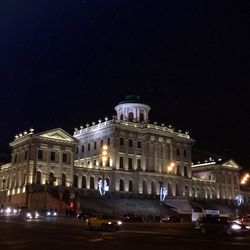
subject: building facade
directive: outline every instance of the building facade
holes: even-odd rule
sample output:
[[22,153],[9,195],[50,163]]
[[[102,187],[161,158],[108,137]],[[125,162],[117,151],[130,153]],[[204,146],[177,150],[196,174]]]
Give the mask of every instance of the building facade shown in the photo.
[[[77,188],[97,189],[98,181],[104,175],[109,185],[110,191],[115,192],[128,192],[142,194],[159,195],[161,185],[168,187],[168,196],[190,196],[192,188],[191,163],[191,148],[194,141],[191,139],[189,134],[175,131],[172,127],[166,127],[164,124],[160,125],[149,123],[148,115],[150,108],[148,105],[141,103],[137,97],[129,96],[125,101],[118,104],[115,108],[117,115],[110,120],[106,118],[103,123],[100,119],[97,124],[88,125],[75,131],[74,136],[81,142],[78,146],[77,157],[75,164],[75,177]],[[107,149],[104,162],[103,149],[104,145]]]
[[164,187],[166,191],[165,195],[170,199],[225,199],[234,200],[239,191],[239,175],[240,167],[232,160],[225,162],[211,162],[193,165],[191,154],[194,141],[187,132],[176,130],[171,126],[149,122],[149,116],[150,106],[141,102],[138,96],[128,96],[125,101],[121,102],[115,107],[116,115],[111,119],[106,118],[75,130],[73,136],[59,128],[35,134],[33,130],[16,135],[15,140],[9,144],[12,150],[11,163],[0,166],[0,203],[19,204],[29,205],[29,192],[46,192],[48,185],[59,189],[69,188],[72,193],[84,195],[97,195],[105,189],[114,195],[127,195],[131,198],[135,197],[155,199],[159,199],[160,191]]

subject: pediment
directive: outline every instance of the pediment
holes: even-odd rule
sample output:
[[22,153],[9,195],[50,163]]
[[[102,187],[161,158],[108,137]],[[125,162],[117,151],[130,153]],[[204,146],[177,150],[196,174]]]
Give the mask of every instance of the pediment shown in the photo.
[[45,138],[56,140],[63,141],[71,142],[75,141],[74,138],[67,133],[60,129],[56,129],[54,130],[48,131],[40,134],[39,136]]
[[236,169],[240,169],[240,166],[232,160],[230,160],[226,161],[224,164],[223,162],[223,167],[233,168]]

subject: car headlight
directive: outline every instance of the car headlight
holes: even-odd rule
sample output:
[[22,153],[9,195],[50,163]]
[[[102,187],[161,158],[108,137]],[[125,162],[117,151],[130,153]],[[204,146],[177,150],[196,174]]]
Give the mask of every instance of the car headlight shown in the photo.
[[113,223],[111,222],[110,220],[108,223],[109,225]]
[[53,216],[57,216],[57,212],[55,212],[54,211]]
[[118,226],[119,225],[122,225],[122,221],[117,221]]
[[250,226],[246,226],[246,229],[250,229]]
[[38,218],[40,216],[38,212],[35,212],[35,218]]
[[49,212],[47,212],[47,216],[50,216],[52,214]]
[[29,211],[26,215],[27,218],[32,218],[31,212],[30,214]]
[[6,208],[6,213],[11,213],[11,208],[9,207]]
[[230,227],[234,230],[240,230],[241,228],[241,226],[237,224],[234,224]]

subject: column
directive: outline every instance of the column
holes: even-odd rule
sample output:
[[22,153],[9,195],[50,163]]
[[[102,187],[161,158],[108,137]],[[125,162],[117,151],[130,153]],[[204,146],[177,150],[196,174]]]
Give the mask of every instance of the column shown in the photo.
[[63,151],[62,153],[62,149],[60,146],[59,155],[59,165],[58,172],[58,176],[57,181],[58,179],[58,185],[61,186],[62,184],[62,178],[61,180],[62,176],[62,163],[63,165],[62,161],[62,157]]

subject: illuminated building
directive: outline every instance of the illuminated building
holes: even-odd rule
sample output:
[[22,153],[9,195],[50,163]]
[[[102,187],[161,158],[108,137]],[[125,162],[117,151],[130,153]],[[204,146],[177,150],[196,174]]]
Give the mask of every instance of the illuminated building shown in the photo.
[[[187,132],[183,132],[165,124],[149,123],[149,116],[150,106],[141,102],[138,96],[128,96],[125,101],[121,102],[115,108],[117,114],[110,119],[99,120],[75,130],[73,137],[61,129],[55,129],[35,134],[33,130],[17,135],[14,141],[10,143],[12,150],[12,163],[1,166],[0,171],[0,202],[18,204],[31,205],[30,196],[35,197],[34,192],[47,192],[47,188],[54,192],[57,187],[58,195],[62,200],[62,192],[68,189],[71,193],[70,197],[80,200],[85,197],[100,197],[99,191],[104,191],[99,183],[105,183],[105,195],[113,198],[122,197],[159,200],[160,191],[163,186],[166,198],[163,202],[172,206],[186,207],[186,212],[191,210],[187,203],[187,199],[206,199],[210,200],[225,199],[234,200],[239,191],[239,175],[240,167],[232,160],[225,162],[216,162],[212,161],[201,164],[192,165],[191,152],[194,141]],[[177,210],[184,213],[185,208]],[[99,181],[105,179],[105,182]],[[43,206],[43,200],[40,205]]]

